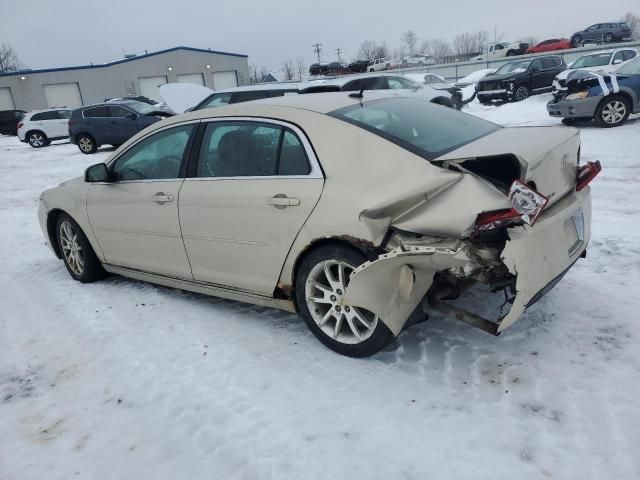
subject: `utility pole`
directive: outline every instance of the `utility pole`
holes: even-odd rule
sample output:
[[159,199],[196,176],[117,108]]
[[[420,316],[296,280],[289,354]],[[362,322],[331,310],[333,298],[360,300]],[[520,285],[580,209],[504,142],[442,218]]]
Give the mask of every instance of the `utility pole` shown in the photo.
[[338,59],[338,61],[342,62],[341,58],[341,54],[343,50],[339,48],[336,48],[335,51],[337,55]]
[[320,56],[321,52],[321,48],[322,44],[318,43],[312,45],[316,54],[318,59],[318,63],[321,63],[321,58]]

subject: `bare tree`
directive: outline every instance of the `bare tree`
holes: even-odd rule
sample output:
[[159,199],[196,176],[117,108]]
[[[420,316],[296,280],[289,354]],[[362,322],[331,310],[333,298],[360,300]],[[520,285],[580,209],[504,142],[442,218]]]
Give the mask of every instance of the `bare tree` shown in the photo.
[[284,75],[284,79],[287,80],[294,80],[296,71],[294,61],[289,58],[282,62],[282,70]]
[[431,48],[431,52],[436,58],[440,58],[452,54],[452,50],[449,44],[445,41],[441,39],[433,39],[429,41],[429,43]]
[[640,17],[639,15],[629,12],[623,16],[621,20],[627,23],[627,24],[631,30],[632,34],[632,38],[636,39],[640,39]]
[[413,55],[416,51],[417,41],[418,43],[418,38],[414,31],[408,30],[402,35],[401,40],[403,45],[407,50],[409,55]]
[[423,40],[420,45],[418,52],[424,54],[430,54],[431,52],[431,45],[429,40]]
[[483,45],[487,43],[489,36],[486,31],[479,31],[473,34],[467,33],[458,34],[454,39],[453,46],[456,54],[461,55],[467,55],[480,52],[483,50]]
[[12,46],[9,44],[5,44],[3,43],[0,47],[0,74],[6,73],[13,72],[17,71],[20,67],[20,62],[16,53]]
[[259,82],[263,82],[265,78],[268,74],[269,72],[266,66],[265,67],[264,65],[260,67],[259,75],[258,73]]
[[306,70],[306,66],[304,60],[304,58],[300,56],[296,58],[296,62],[295,69],[299,80],[302,81],[304,74],[305,76]]
[[371,40],[364,40],[360,45],[358,53],[358,59],[366,60],[371,61],[376,58],[376,52],[377,46],[375,42]]
[[377,45],[375,51],[375,55],[374,59],[377,58],[388,58],[389,56],[389,50],[387,46],[386,42],[383,41],[383,42]]

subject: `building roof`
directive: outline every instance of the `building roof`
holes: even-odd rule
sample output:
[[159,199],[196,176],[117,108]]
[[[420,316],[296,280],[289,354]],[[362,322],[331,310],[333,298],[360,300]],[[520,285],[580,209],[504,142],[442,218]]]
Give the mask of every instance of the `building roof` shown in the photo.
[[149,53],[102,64],[92,65],[84,65],[67,67],[24,70],[1,74],[0,77],[34,74],[39,73],[56,72],[73,70],[90,69],[103,68],[115,65],[134,61],[179,50],[183,50],[204,53],[208,53],[247,58],[249,55],[221,51],[181,46],[171,48]]

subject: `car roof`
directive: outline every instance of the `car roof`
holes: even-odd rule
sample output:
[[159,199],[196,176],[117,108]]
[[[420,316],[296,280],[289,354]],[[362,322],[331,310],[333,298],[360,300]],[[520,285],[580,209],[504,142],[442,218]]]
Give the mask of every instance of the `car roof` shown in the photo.
[[303,82],[291,81],[289,82],[268,83],[236,87],[232,87],[230,88],[217,90],[213,91],[211,95],[215,94],[224,93],[231,93],[247,91],[279,90],[297,90],[302,85],[307,85]]
[[29,115],[46,112],[52,111],[67,110],[73,110],[71,109],[73,108],[64,106],[62,107],[51,107],[46,109],[32,110],[28,112]]
[[[315,81],[314,85],[325,85],[342,86],[351,81],[356,80],[367,78],[390,77],[401,77],[406,78],[402,74],[384,73],[365,73],[361,74],[355,75],[350,75],[335,77],[331,77],[320,80]],[[309,84],[304,84],[307,86],[312,86]]]

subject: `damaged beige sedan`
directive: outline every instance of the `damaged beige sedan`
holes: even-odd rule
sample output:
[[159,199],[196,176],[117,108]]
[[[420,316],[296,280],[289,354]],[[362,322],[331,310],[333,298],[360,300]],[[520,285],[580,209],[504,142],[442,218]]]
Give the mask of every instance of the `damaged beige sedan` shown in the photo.
[[[96,281],[108,272],[186,290],[299,312],[315,336],[333,351],[356,357],[373,355],[432,308],[496,335],[519,319],[585,252],[590,236],[591,210],[589,183],[600,170],[599,162],[581,165],[579,135],[576,129],[545,127],[505,128],[448,108],[387,93],[363,92],[297,95],[197,111],[162,121],[137,134],[102,163],[89,167],[84,176],[42,193],[38,217],[46,238],[73,278],[82,282]],[[489,319],[453,305],[451,301],[478,283],[507,298],[508,313]]]

